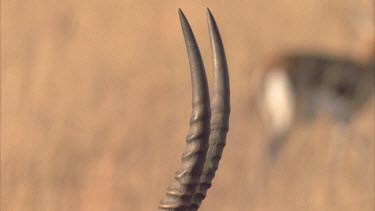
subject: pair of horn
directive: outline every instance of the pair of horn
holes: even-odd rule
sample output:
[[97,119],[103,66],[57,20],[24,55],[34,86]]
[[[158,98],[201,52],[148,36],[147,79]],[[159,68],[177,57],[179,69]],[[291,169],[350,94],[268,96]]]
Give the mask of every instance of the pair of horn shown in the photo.
[[229,128],[230,98],[229,78],[227,64],[223,44],[215,21],[209,9],[207,9],[208,23],[213,59],[213,89],[211,107],[207,81],[204,66],[198,46],[192,30],[183,12],[179,8],[179,15],[188,55],[191,73],[192,89],[192,114],[190,120],[190,129],[186,139],[186,146],[179,169],[176,171],[174,180],[167,190],[165,198],[159,203],[159,210],[197,210],[204,199],[214,177],[225,145],[227,132]]

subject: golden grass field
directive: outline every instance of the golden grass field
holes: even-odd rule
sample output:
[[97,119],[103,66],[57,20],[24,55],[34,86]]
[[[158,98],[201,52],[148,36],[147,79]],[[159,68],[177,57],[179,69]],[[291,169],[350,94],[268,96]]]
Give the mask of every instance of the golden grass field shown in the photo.
[[297,126],[275,164],[269,166],[265,161],[266,125],[253,103],[251,92],[255,82],[251,80],[257,66],[274,52],[284,49],[315,49],[331,53],[351,55],[356,38],[357,21],[363,17],[374,17],[373,0],[292,1],[233,0],[177,1],[118,1],[79,1],[67,0],[63,1],[1,1],[1,211],[54,211],[155,210],[178,166],[184,147],[191,107],[191,91],[189,67],[177,10],[182,7],[194,31],[204,59],[209,81],[211,85],[211,56],[206,17],[206,7],[210,8],[217,21],[225,45],[230,74],[232,110],[226,148],[213,185],[200,210],[213,211],[242,210],[257,211],[285,210],[348,211],[374,211],[374,100],[361,110],[352,123],[352,139],[338,144],[330,141],[332,124],[323,118],[311,124]]

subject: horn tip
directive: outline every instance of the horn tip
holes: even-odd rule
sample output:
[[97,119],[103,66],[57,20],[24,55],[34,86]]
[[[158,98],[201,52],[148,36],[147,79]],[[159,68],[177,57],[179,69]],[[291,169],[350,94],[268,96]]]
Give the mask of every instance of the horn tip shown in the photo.
[[211,10],[207,7],[207,11],[208,21],[211,22],[214,20]]
[[207,14],[212,16],[211,10],[207,7],[206,10],[207,8]]
[[178,12],[181,24],[183,25],[187,25],[187,21],[188,22],[185,15],[184,14],[183,12],[179,7]]
[[178,12],[180,19],[186,19],[186,18],[182,10],[181,9],[180,7],[178,10]]

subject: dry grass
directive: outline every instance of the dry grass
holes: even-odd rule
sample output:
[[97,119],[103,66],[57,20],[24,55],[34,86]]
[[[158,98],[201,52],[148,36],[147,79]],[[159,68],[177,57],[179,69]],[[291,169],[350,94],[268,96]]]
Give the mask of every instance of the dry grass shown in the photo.
[[51,210],[155,210],[180,161],[180,154],[183,150],[191,105],[188,63],[176,9],[182,7],[194,30],[209,73],[211,56],[206,21],[206,6],[211,8],[220,28],[226,48],[231,78],[232,111],[227,145],[217,177],[201,210],[374,210],[374,118],[373,103],[364,109],[353,124],[353,139],[341,142],[331,142],[331,124],[323,121],[296,129],[277,163],[272,166],[264,165],[265,127],[252,105],[249,92],[251,79],[255,66],[272,52],[286,48],[311,48],[337,53],[351,54],[356,28],[354,19],[358,16],[374,14],[372,0],[296,1],[289,0],[281,1],[210,1],[74,1],[3,1],[1,9],[1,211],[34,210],[38,211]]

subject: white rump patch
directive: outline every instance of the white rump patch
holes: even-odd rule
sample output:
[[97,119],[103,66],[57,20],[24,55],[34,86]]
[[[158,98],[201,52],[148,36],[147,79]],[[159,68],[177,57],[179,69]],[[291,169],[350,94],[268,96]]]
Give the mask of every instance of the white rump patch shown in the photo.
[[295,100],[293,92],[291,83],[286,72],[281,68],[277,68],[271,70],[267,75],[265,79],[264,89],[264,93],[265,107],[269,114],[272,129],[277,133],[281,132],[282,133],[286,132],[290,128],[292,121],[294,117],[295,107]]

